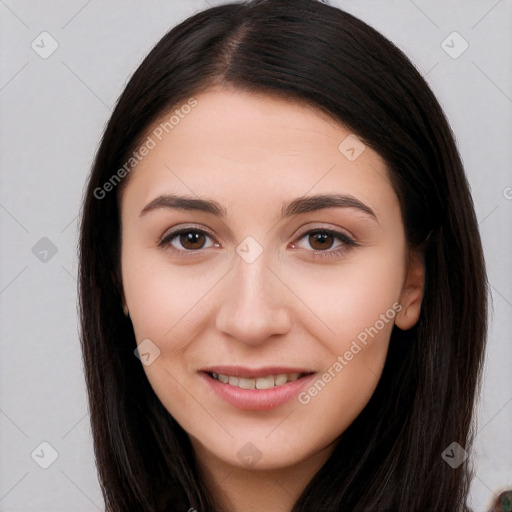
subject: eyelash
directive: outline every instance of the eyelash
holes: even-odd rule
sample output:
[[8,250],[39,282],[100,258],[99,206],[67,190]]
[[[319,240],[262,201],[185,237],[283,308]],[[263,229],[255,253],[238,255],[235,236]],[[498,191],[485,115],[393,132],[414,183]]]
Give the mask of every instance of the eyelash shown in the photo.
[[353,239],[344,233],[335,230],[324,228],[315,228],[302,234],[299,241],[312,234],[326,234],[332,236],[343,244],[337,249],[333,249],[322,251],[315,250],[307,252],[313,252],[313,258],[338,258],[346,254],[351,249],[360,245],[353,240]]
[[[360,245],[345,233],[325,228],[315,228],[304,233],[300,236],[299,241],[312,234],[327,234],[332,236],[343,244],[340,248],[332,250],[320,251],[307,251],[313,253],[313,258],[339,258],[351,249]],[[174,239],[183,234],[192,233],[198,233],[214,239],[212,234],[202,229],[192,228],[184,228],[167,234],[158,242],[158,246],[176,253],[180,253],[188,257],[192,257],[198,254],[203,249],[191,250],[183,250],[174,248],[171,243]]]

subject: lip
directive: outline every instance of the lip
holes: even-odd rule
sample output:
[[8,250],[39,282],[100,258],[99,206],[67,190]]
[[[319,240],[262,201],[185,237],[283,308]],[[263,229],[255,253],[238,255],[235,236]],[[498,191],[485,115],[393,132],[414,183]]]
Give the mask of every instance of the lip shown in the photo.
[[[236,366],[214,366],[200,370],[198,374],[214,393],[229,404],[243,410],[265,411],[277,408],[294,397],[315,378],[316,374],[310,370],[302,368],[278,367],[267,367],[254,369]],[[217,373],[244,378],[255,378],[273,375],[295,373],[308,374],[295,381],[266,390],[246,390],[220,382],[211,377],[208,373]]]

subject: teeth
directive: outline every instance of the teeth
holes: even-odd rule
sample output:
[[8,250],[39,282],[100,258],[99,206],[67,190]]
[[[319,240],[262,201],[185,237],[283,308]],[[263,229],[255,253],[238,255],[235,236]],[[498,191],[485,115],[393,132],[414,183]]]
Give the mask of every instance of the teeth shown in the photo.
[[242,389],[254,389],[256,385],[256,381],[254,379],[246,378],[240,378],[238,381],[238,386]]
[[283,385],[289,382],[293,382],[297,380],[301,377],[301,373],[296,373],[273,375],[257,378],[241,378],[222,374],[212,373],[214,379],[226,384],[248,390],[255,389],[264,390]]
[[273,388],[275,384],[275,380],[273,376],[271,374],[270,376],[264,377],[263,377],[256,379],[256,388],[259,389],[268,389]]
[[275,385],[278,386],[285,384],[287,381],[287,376],[284,374],[282,374],[275,377]]

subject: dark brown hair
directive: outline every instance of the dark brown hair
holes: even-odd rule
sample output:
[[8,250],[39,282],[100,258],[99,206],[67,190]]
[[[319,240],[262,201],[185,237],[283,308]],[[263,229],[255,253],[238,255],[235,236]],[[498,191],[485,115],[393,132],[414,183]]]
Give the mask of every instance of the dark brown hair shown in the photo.
[[371,27],[347,13],[316,0],[256,0],[218,6],[196,14],[169,31],[150,52],[126,86],[105,129],[84,197],[80,237],[79,289],[82,347],[97,468],[107,509],[112,512],[168,510],[210,512],[218,509],[203,483],[187,435],[157,399],[134,352],[136,341],[130,320],[124,316],[121,304],[119,191],[97,194],[138,147],[150,126],[163,115],[214,84],[248,92],[278,96],[315,107],[345,125],[384,158],[400,205],[409,247],[420,246],[425,250],[426,284],[418,325],[407,331],[394,328],[382,377],[367,406],[340,438],[333,454],[312,480],[294,506],[293,512],[332,511],[464,511],[470,477],[468,461],[453,469],[440,455],[454,441],[467,450],[471,449],[473,403],[478,390],[487,329],[487,285],[482,248],[469,187],[451,129],[435,97],[420,74],[400,50]]

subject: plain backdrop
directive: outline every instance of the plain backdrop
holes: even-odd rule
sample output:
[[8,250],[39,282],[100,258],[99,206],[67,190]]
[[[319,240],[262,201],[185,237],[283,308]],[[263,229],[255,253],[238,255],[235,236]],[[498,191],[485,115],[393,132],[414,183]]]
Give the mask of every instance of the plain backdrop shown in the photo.
[[[92,0],[55,1],[0,0],[1,34],[0,81],[0,228],[1,232],[0,303],[1,310],[0,409],[0,512],[15,511],[48,512],[86,512],[104,509],[95,468],[79,342],[76,310],[77,220],[84,183],[105,124],[122,89],[147,52],[173,26],[196,11],[224,2],[209,0],[160,1]],[[512,0],[435,1],[419,0],[331,0],[329,4],[346,9],[382,32],[410,57],[433,89],[446,113],[456,136],[472,190],[486,256],[492,295],[489,340],[481,399],[479,403],[476,445],[471,455],[476,473],[470,490],[474,512],[488,511],[494,493],[512,485],[512,342],[512,279],[511,274],[512,222]]]

